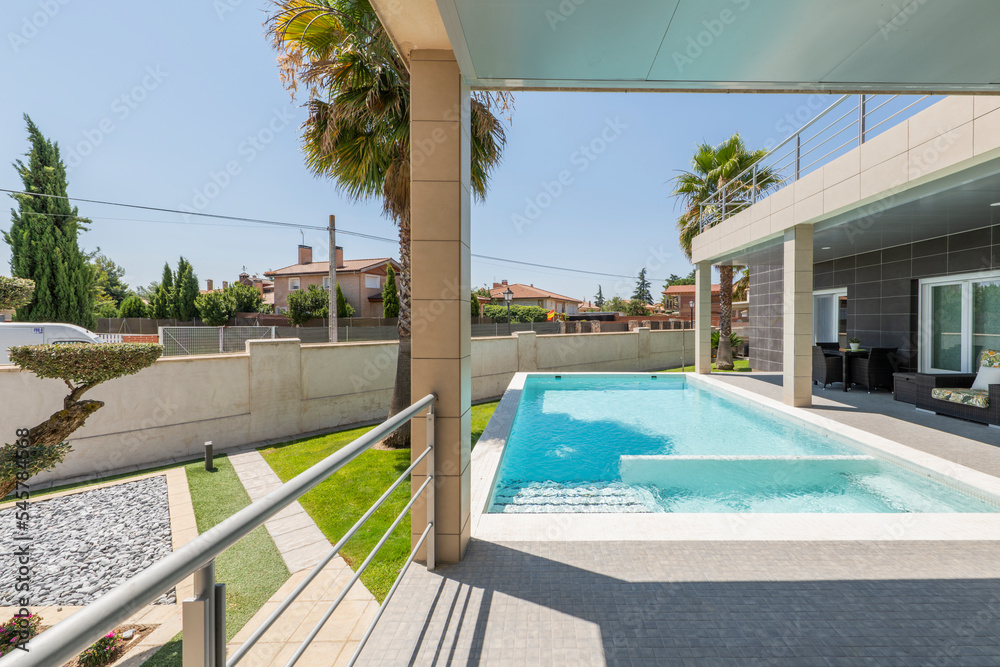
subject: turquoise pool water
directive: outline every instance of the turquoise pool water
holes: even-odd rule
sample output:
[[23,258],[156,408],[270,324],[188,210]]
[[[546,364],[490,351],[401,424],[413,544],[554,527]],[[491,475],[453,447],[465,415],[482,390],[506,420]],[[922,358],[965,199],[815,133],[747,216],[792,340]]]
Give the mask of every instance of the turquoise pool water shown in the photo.
[[841,439],[773,415],[749,403],[701,388],[680,374],[528,376],[502,459],[489,511],[496,512],[847,512],[997,512],[998,508],[951,487],[872,456]]

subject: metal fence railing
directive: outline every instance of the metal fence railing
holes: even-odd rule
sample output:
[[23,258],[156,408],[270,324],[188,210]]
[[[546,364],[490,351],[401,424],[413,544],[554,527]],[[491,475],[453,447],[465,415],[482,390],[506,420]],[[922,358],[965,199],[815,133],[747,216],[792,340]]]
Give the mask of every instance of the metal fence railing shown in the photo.
[[511,323],[508,329],[508,324],[504,322],[495,322],[491,324],[471,324],[471,334],[472,338],[481,337],[506,336],[510,333],[521,331],[533,331],[543,334],[556,334],[560,333],[560,322],[543,322]]
[[[938,99],[930,96],[862,95],[843,96],[770,151],[756,163],[731,179],[699,207],[699,228],[703,231],[730,217],[875,137],[894,125],[891,121],[901,122]],[[762,175],[768,172],[774,176],[766,180]]]
[[247,340],[275,339],[275,327],[220,327],[198,326],[196,327],[159,327],[160,344],[164,346],[164,356],[180,356],[245,352]]
[[[298,338],[303,344],[329,343],[329,330],[323,327],[239,326],[215,327],[205,326],[189,327],[159,327],[159,341],[164,347],[164,356],[182,356],[245,352],[246,340]],[[471,324],[471,337],[505,336],[516,331],[533,331],[544,334],[560,334],[560,322],[532,322],[520,323],[495,323]],[[398,331],[396,326],[351,326],[338,328],[338,342],[343,343],[370,341],[398,341]],[[110,341],[116,339],[120,342],[121,334],[101,334],[104,339]]]
[[[426,462],[427,479],[419,487],[331,605],[285,665],[293,666],[422,494],[426,501],[426,526],[347,664],[353,666],[407,570],[424,544],[428,570],[435,568],[435,461],[434,394],[429,394],[398,414],[186,544],[80,610],[32,639],[29,652],[15,650],[0,659],[0,667],[50,667],[65,663],[188,576],[195,574],[195,597],[183,602],[183,667],[234,667],[360,528],[421,463]],[[225,585],[215,583],[214,559],[232,545],[426,409],[427,446],[424,450],[276,609],[227,660],[226,656]]]

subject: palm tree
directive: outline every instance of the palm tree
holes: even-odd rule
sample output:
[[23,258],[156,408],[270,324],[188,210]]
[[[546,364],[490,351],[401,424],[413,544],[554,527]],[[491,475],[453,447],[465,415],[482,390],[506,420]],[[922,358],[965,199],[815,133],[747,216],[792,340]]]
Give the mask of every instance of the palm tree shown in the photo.
[[[692,161],[692,169],[681,173],[673,179],[674,188],[671,194],[680,198],[684,209],[677,222],[680,246],[690,261],[693,238],[699,233],[703,216],[717,214],[723,205],[727,214],[735,213],[749,205],[753,200],[753,195],[781,182],[779,176],[771,167],[761,166],[756,169],[756,177],[750,168],[767,154],[766,149],[748,150],[738,132],[716,146],[702,143],[697,146]],[[717,355],[717,369],[733,370],[732,351],[730,342],[734,266],[720,264],[720,343]]]
[[[398,360],[390,416],[406,408],[410,402],[411,301],[410,296],[410,77],[404,63],[367,0],[275,0],[276,12],[267,19],[268,32],[278,53],[279,74],[293,97],[301,83],[307,90],[309,115],[302,128],[306,164],[315,175],[331,178],[344,193],[354,200],[381,199],[384,214],[396,223],[399,233],[400,270],[396,275],[400,293]],[[500,160],[505,141],[503,125],[493,111],[510,112],[513,99],[505,93],[476,92],[471,101],[472,192],[479,200],[485,197],[490,174]],[[387,442],[393,447],[409,446],[409,426],[399,429]]]

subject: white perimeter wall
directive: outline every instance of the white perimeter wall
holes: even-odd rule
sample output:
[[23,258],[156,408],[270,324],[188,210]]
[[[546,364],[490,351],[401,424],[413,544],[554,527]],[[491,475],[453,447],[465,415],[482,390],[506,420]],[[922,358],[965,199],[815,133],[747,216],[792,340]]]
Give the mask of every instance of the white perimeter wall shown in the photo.
[[[387,416],[395,374],[397,347],[396,342],[302,345],[296,339],[248,341],[248,353],[164,358],[137,375],[111,381],[88,392],[85,397],[106,402],[71,439],[73,450],[57,469],[33,478],[37,483],[96,476],[117,470],[202,456],[204,441],[212,440],[217,452],[253,443],[276,442],[335,427],[381,420]],[[516,371],[648,371],[680,366],[682,357],[691,364],[694,341],[693,331],[638,331],[620,333],[553,335],[519,332],[511,337],[472,339],[472,401],[500,397]],[[0,442],[13,442],[15,429],[35,426],[57,410],[68,390],[60,380],[41,380],[14,367],[0,368]]]

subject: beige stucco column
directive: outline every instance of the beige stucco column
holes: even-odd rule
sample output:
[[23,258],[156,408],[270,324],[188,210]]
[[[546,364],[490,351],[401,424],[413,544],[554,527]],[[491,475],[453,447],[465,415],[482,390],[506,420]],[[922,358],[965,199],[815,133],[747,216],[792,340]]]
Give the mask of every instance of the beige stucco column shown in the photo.
[[[411,209],[412,363],[411,397],[414,401],[430,393],[436,393],[436,560],[443,562],[459,562],[470,538],[470,419],[471,415],[470,314],[470,177],[469,90],[463,80],[452,51],[416,50],[411,53]],[[411,457],[417,457],[426,448],[426,426],[423,418],[413,421]],[[411,523],[414,543],[426,525],[424,503],[414,504]],[[411,485],[415,491],[425,480],[423,474],[414,474]]]
[[711,264],[707,262],[697,263],[695,274],[696,281],[695,292],[695,372],[701,374],[711,373],[712,296],[711,291],[712,279]]
[[813,333],[813,227],[809,225],[798,225],[784,231],[783,294],[783,399],[786,404],[799,407],[809,407],[812,400],[812,353]]

